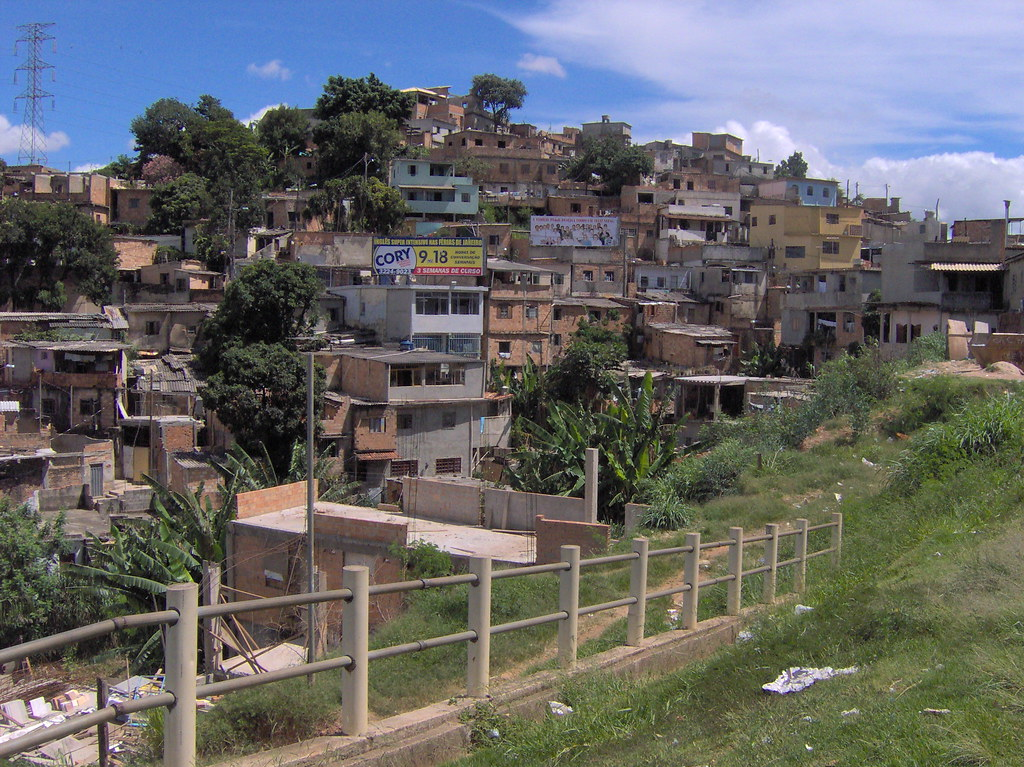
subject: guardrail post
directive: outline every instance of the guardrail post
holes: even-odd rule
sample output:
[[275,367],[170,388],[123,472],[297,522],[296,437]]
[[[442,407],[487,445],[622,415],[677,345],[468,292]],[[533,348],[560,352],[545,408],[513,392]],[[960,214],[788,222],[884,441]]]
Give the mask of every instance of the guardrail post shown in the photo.
[[341,652],[352,659],[351,665],[342,669],[342,730],[345,735],[360,736],[366,733],[368,721],[368,657],[369,609],[369,569],[364,566],[344,566],[342,570],[342,587],[352,590],[352,600],[343,606]]
[[686,533],[685,544],[691,550],[685,555],[684,566],[684,582],[690,588],[683,593],[683,600],[681,620],[682,628],[688,630],[696,629],[697,623],[697,615],[699,596],[700,533]]
[[577,658],[580,570],[580,547],[576,545],[565,545],[560,548],[560,561],[569,563],[569,568],[560,572],[559,601],[559,609],[565,612],[568,617],[559,623],[558,634],[558,656],[561,667],[567,669],[575,668]]
[[731,527],[729,533],[732,540],[728,555],[728,564],[729,574],[733,576],[732,580],[728,582],[727,599],[727,615],[736,616],[740,614],[742,599],[742,587],[744,552],[743,527]]
[[843,514],[840,512],[832,512],[832,519],[831,542],[832,554],[831,558],[833,567],[837,567],[840,565],[841,557],[843,530]]
[[196,759],[196,684],[198,645],[198,611],[199,585],[191,582],[168,585],[166,592],[166,608],[178,612],[178,618],[175,624],[166,628],[165,665],[165,690],[173,694],[176,700],[167,710],[164,722],[164,743],[163,762],[165,767],[194,767]]
[[477,576],[477,581],[469,586],[468,609],[468,628],[476,633],[476,639],[467,643],[468,654],[467,671],[467,696],[472,697],[486,697],[489,692],[491,607],[492,561],[490,557],[471,557],[469,565],[470,572]]
[[796,525],[799,533],[796,537],[795,544],[795,552],[794,556],[797,560],[794,576],[794,591],[798,593],[803,592],[806,587],[806,574],[808,543],[808,532],[809,520],[800,518],[796,520]]
[[765,543],[765,553],[764,557],[765,565],[769,568],[764,572],[762,601],[769,604],[775,601],[776,594],[777,572],[779,536],[779,524],[767,524],[765,528],[765,534],[771,536]]
[[634,538],[632,549],[638,556],[631,564],[629,594],[637,601],[628,607],[626,646],[638,646],[644,638],[646,614],[646,594],[647,588],[649,540],[644,537]]

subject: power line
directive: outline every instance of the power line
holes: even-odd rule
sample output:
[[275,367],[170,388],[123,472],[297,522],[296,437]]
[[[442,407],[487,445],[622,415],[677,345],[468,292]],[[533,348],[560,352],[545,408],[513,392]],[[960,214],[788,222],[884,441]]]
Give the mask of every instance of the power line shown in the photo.
[[22,125],[19,155],[19,164],[45,164],[47,160],[46,151],[45,122],[43,112],[45,99],[50,98],[50,108],[54,109],[53,94],[44,90],[41,83],[43,72],[55,69],[43,60],[41,54],[42,44],[48,40],[56,39],[45,31],[55,23],[40,23],[36,22],[17,26],[23,35],[16,42],[16,50],[19,43],[26,43],[27,50],[25,62],[15,70],[15,82],[19,71],[27,72],[28,80],[24,91],[15,98],[15,111],[17,111],[17,101],[25,101],[25,118]]

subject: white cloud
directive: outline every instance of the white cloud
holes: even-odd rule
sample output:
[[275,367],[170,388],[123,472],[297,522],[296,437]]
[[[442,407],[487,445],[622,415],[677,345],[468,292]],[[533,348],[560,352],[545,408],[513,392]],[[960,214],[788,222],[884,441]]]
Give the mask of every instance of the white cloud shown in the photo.
[[894,196],[901,198],[901,206],[920,218],[925,210],[934,210],[938,199],[940,217],[948,221],[960,218],[997,218],[1003,215],[1003,199],[1014,201],[1014,210],[1020,211],[1024,206],[1024,156],[1001,158],[990,152],[972,151],[939,153],[897,160],[873,156],[861,162],[835,164],[817,147],[792,136],[786,127],[763,121],[756,122],[749,128],[733,119],[715,128],[716,132],[727,132],[744,139],[744,151],[765,161],[777,162],[800,150],[808,163],[809,176],[837,179],[845,186],[848,181],[851,197],[858,191],[870,197]]
[[286,81],[292,77],[293,72],[282,64],[280,59],[269,60],[266,64],[259,65],[255,63],[250,63],[247,68],[248,73],[262,79]]
[[[21,145],[22,125],[13,125],[5,115],[0,115],[0,154],[6,154],[18,152]],[[62,149],[71,143],[68,135],[60,131],[56,131],[39,138],[37,144],[47,152],[52,152]]]
[[517,67],[526,71],[552,75],[564,79],[566,76],[566,71],[557,58],[529,53],[524,53],[517,63]]
[[271,110],[280,107],[286,107],[289,105],[284,102],[267,105],[253,113],[243,120],[241,122],[248,127],[260,121],[266,113]]
[[[880,0],[861,0],[853,11],[848,3],[817,3],[811,12],[805,0],[754,3],[742,0],[552,0],[534,12],[505,15],[505,21],[527,35],[539,51],[558,54],[560,60],[645,80],[685,118],[686,131],[720,123],[727,116],[750,125],[762,120],[797,128],[805,141],[852,158],[868,158],[879,145],[935,150],[957,144],[971,150],[986,145],[986,138],[997,133],[1017,139],[1024,119],[1024,101],[1010,97],[1024,87],[1024,58],[1018,55],[1019,35],[1015,25],[1006,21],[1018,15],[1020,5],[1012,0],[978,0],[969,7],[945,0],[903,4]],[[649,125],[660,133],[671,130],[671,124]]]
[[105,167],[106,163],[87,163],[75,166],[72,170],[73,173],[87,173]]

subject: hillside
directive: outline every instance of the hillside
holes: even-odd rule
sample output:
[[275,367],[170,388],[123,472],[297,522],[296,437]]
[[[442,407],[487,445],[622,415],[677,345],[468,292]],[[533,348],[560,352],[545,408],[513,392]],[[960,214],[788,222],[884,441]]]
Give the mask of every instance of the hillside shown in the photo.
[[[460,765],[587,763],[591,765],[708,765],[1019,764],[1024,722],[1024,678],[1021,580],[1024,575],[1024,481],[1019,474],[1024,432],[1020,396],[1012,382],[942,376],[902,379],[899,392],[875,408],[868,428],[852,439],[841,418],[827,425],[807,451],[778,451],[762,470],[743,473],[738,492],[699,507],[701,527],[712,532],[736,523],[752,528],[764,521],[840,509],[846,518],[842,569],[829,579],[821,563],[801,601],[815,610],[795,615],[792,601],[778,606],[750,625],[751,639],[672,675],[639,682],[597,677],[566,685],[558,698],[575,709],[571,715],[535,723],[508,719],[497,712],[485,722],[501,735]],[[792,666],[858,668],[854,674],[817,683],[802,692],[782,696],[765,693],[760,686]]]

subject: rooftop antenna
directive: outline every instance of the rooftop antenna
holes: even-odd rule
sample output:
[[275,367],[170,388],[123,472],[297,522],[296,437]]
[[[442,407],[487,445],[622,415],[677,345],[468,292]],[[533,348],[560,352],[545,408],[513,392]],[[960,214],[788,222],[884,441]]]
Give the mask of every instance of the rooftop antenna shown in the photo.
[[15,98],[15,112],[19,101],[25,101],[24,118],[21,131],[19,153],[19,164],[45,165],[47,161],[43,108],[45,99],[50,99],[50,108],[54,109],[53,94],[42,89],[42,76],[45,71],[55,68],[43,60],[41,54],[43,42],[56,39],[46,31],[55,24],[35,22],[16,26],[22,35],[16,40],[15,53],[20,43],[26,43],[26,58],[23,64],[15,69],[15,83],[17,82],[18,72],[25,71],[28,75],[25,90]]

